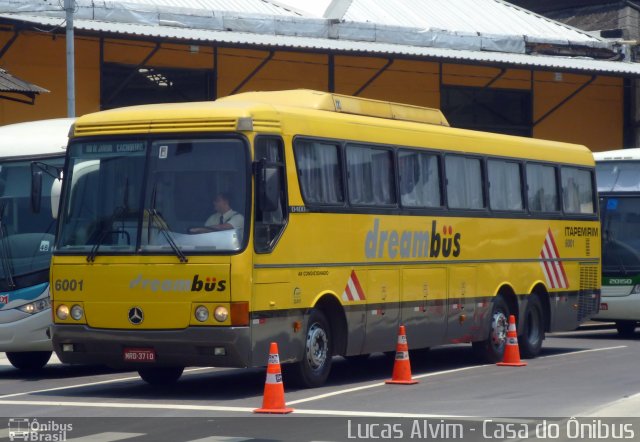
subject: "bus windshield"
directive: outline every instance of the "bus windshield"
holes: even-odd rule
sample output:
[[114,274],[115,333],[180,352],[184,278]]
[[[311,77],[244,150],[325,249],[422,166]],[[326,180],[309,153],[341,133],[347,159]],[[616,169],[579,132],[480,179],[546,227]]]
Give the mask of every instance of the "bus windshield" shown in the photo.
[[[119,140],[78,142],[70,145],[58,240],[58,252],[87,254],[90,261],[97,253],[169,253],[184,257],[183,253],[227,253],[242,250],[246,236],[244,218],[249,200],[247,194],[249,175],[248,150],[245,142],[238,138],[221,137],[212,139]],[[225,195],[228,205],[222,214],[225,222],[212,224],[211,220],[219,218],[216,214],[220,206],[213,203],[221,194]],[[224,224],[225,228],[218,228],[216,224]]]
[[596,175],[598,190],[600,192],[625,192],[640,191],[640,181],[637,176],[640,176],[640,162],[636,161],[606,161],[596,163]]
[[[54,177],[44,172],[41,199],[41,207],[38,213],[33,213],[30,199],[31,161],[2,161],[0,168],[0,290],[13,290],[48,281],[48,272],[54,240],[55,221],[52,216],[50,193]],[[62,167],[63,157],[40,161],[50,166]]]
[[600,202],[602,222],[603,244],[602,252],[603,268],[603,274],[607,276],[626,275],[640,272],[640,237],[638,233],[640,229],[640,196],[628,197],[607,196],[601,198]]

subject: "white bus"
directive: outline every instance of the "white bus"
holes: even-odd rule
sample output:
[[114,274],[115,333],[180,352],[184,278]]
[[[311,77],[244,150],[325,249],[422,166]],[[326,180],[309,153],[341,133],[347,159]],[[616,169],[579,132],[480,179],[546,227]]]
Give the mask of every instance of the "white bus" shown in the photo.
[[640,148],[635,148],[595,153],[597,182],[600,204],[602,228],[602,285],[600,310],[593,320],[614,321],[620,336],[632,336],[640,319]]
[[0,352],[5,352],[10,363],[18,369],[27,370],[36,370],[45,366],[52,354],[52,346],[49,329],[52,320],[49,297],[49,272],[51,252],[54,244],[55,224],[51,191],[54,181],[62,168],[69,130],[74,120],[65,118],[13,124],[0,127]]

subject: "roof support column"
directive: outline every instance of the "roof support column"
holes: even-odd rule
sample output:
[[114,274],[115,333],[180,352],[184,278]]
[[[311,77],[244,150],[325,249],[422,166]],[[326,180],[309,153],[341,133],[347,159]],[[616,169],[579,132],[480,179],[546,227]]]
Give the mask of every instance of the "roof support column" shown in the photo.
[[213,49],[213,64],[212,93],[212,97],[215,101],[218,97],[218,46],[214,44]]
[[334,54],[329,54],[328,57],[328,92],[332,92],[331,93],[335,92],[335,59]]
[[569,101],[587,87],[591,84],[597,79],[597,75],[592,75],[590,79],[586,82],[580,86],[573,92],[569,95],[538,119],[534,121],[532,127],[536,126],[547,118],[557,110]]
[[362,86],[352,95],[357,96],[359,96],[361,92],[362,92],[381,75],[393,64],[394,60],[395,59],[388,59],[385,65],[381,68]]
[[230,95],[234,95],[244,87],[268,62],[272,59],[275,53],[272,49],[266,58],[246,77],[237,87],[233,89]]
[[67,74],[67,117],[75,117],[75,57],[74,34],[74,27],[73,20],[75,5],[75,0],[64,0],[64,8],[66,12],[66,52]]

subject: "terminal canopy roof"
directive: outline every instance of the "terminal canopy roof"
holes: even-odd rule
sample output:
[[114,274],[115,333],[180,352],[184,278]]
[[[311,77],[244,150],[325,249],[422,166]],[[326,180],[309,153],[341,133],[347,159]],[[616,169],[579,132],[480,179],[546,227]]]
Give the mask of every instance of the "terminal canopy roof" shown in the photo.
[[[48,93],[48,90],[18,78],[12,75],[0,67],[0,99],[4,99],[21,102],[28,104],[34,104],[36,95],[42,93]],[[14,94],[19,96],[26,97],[26,99],[14,97]]]

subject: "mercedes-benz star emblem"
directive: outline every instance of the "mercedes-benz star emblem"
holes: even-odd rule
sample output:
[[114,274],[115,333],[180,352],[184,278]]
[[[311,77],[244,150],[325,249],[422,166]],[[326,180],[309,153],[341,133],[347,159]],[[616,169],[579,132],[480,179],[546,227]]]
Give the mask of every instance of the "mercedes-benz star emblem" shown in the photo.
[[144,319],[144,315],[142,309],[138,307],[132,307],[128,312],[128,318],[130,322],[134,325],[138,325],[142,323]]

